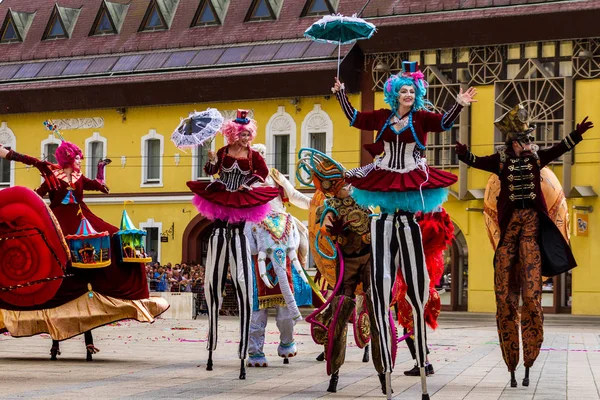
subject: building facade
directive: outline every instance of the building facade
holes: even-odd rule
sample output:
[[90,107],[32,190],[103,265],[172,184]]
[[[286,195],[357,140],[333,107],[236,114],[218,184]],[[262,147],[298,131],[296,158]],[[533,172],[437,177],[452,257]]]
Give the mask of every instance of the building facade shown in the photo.
[[[456,239],[446,254],[447,269],[440,287],[446,310],[494,311],[492,252],[482,212],[488,174],[460,166],[453,149],[456,139],[469,144],[476,155],[490,154],[502,140],[492,121],[520,101],[525,104],[537,126],[536,137],[541,147],[558,142],[585,116],[600,121],[600,33],[593,29],[600,7],[593,1],[497,1],[275,0],[83,0],[41,1],[29,5],[17,0],[5,0],[0,6],[2,59],[0,63],[0,142],[22,152],[51,160],[58,142],[42,125],[43,120],[54,119],[66,139],[75,142],[85,151],[84,174],[94,178],[96,160],[107,157],[113,161],[105,173],[111,195],[87,194],[87,203],[104,219],[117,225],[125,199],[135,201],[126,207],[134,223],[148,231],[148,250],[155,249],[161,262],[202,261],[211,224],[195,211],[185,182],[194,179],[207,179],[202,170],[207,151],[176,149],[169,137],[182,118],[192,111],[214,107],[230,118],[238,107],[250,109],[260,128],[256,143],[267,144],[267,163],[288,174],[294,183],[295,156],[301,147],[317,147],[349,168],[371,161],[360,146],[373,141],[374,133],[351,128],[330,91],[337,67],[337,46],[313,43],[302,38],[303,30],[322,15],[337,12],[345,14],[359,13],[379,28],[373,39],[342,47],[341,76],[357,109],[370,110],[385,107],[381,88],[390,74],[399,72],[402,60],[418,61],[429,83],[429,99],[439,112],[450,107],[460,87],[477,86],[478,102],[463,112],[452,131],[429,136],[427,156],[429,164],[452,171],[460,177],[446,206],[456,226]],[[594,229],[600,222],[596,212],[600,155],[600,130],[587,132],[584,142],[550,167],[563,184],[571,217],[572,247],[579,266],[571,272],[544,282],[543,303],[547,311],[578,314],[600,314],[600,270],[593,268],[600,232]],[[41,182],[37,171],[0,161],[0,188],[16,184],[34,188]],[[307,219],[303,211],[291,209],[302,221]],[[219,136],[212,145],[216,149],[224,143]]]

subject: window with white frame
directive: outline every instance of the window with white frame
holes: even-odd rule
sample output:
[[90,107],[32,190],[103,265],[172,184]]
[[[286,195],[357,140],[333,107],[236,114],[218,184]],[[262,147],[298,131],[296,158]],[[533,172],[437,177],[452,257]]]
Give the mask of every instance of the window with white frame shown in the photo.
[[208,160],[208,152],[215,149],[215,141],[213,140],[210,145],[206,145],[199,147],[194,148],[192,151],[192,180],[209,180],[210,176],[205,173],[204,167]]
[[142,159],[142,178],[141,187],[162,187],[164,144],[164,137],[156,132],[155,130],[151,130],[149,134],[142,137],[141,145]]
[[333,145],[333,124],[331,119],[327,113],[321,109],[321,104],[315,104],[313,110],[307,114],[302,123],[302,147],[309,147],[320,151],[331,156]]
[[42,150],[41,155],[41,159],[52,163],[57,165],[57,161],[55,155],[56,150],[60,144],[60,140],[53,135],[54,134],[49,134],[48,138],[41,142],[41,148]]
[[85,140],[86,155],[85,159],[86,165],[86,176],[91,179],[96,179],[98,170],[97,168],[98,162],[106,158],[107,154],[107,139],[101,136],[98,132],[94,132],[93,136]]
[[269,120],[266,127],[266,135],[267,163],[269,167],[274,167],[287,176],[294,185],[295,177],[294,171],[295,165],[296,141],[296,124],[292,116],[286,112],[284,106],[279,106],[277,111]]
[[[14,185],[14,165],[8,160],[4,159],[0,159],[0,189],[3,188],[9,187]],[[5,147],[10,147],[14,150],[16,146],[16,138],[12,130],[8,128],[6,122],[2,122],[0,129],[0,144]]]
[[162,230],[162,222],[158,222],[151,218],[146,221],[139,224],[140,230],[145,230],[147,234],[144,241],[146,253],[150,253],[151,251],[155,251],[157,255],[157,260],[160,264],[164,262],[161,258],[161,244],[160,237]]

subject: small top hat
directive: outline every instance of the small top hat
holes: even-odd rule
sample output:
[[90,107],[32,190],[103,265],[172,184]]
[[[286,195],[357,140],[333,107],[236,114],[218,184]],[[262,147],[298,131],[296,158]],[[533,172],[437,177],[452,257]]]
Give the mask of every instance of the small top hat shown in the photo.
[[402,72],[411,74],[416,72],[420,70],[419,69],[418,62],[404,61],[402,63]]
[[249,110],[238,109],[237,112],[237,116],[234,122],[245,125],[249,123],[250,123],[250,119],[248,117]]
[[535,130],[536,126],[534,125],[529,125],[528,120],[528,113],[522,104],[519,104],[494,121],[494,125],[506,136],[524,136]]

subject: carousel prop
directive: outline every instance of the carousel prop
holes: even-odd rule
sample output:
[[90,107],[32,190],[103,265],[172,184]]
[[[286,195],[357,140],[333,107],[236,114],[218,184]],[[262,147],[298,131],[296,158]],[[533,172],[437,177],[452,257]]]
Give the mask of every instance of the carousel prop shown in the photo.
[[147,255],[144,245],[145,239],[147,232],[136,228],[128,215],[126,209],[124,209],[122,215],[120,226],[120,230],[116,234],[118,238],[122,261],[128,263],[148,263],[152,261],[152,258]]
[[80,224],[76,233],[72,235],[67,235],[66,238],[71,254],[72,267],[90,269],[107,267],[111,264],[110,235],[108,232],[97,232],[90,224],[86,218],[82,218]]

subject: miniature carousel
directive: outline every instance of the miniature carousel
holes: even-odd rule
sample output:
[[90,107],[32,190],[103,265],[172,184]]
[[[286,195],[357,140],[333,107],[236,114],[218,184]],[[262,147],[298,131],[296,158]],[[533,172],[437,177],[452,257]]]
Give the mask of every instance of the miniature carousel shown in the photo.
[[136,228],[132,222],[125,209],[124,208],[122,215],[120,230],[116,234],[119,239],[119,243],[121,251],[121,257],[123,262],[130,263],[148,263],[152,261],[152,258],[147,255],[144,243],[147,232]]
[[81,222],[76,233],[65,237],[71,252],[71,256],[72,266],[78,268],[102,268],[111,265],[110,242],[110,234],[107,232],[99,232],[95,231],[86,218],[82,218]]

